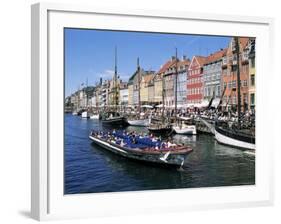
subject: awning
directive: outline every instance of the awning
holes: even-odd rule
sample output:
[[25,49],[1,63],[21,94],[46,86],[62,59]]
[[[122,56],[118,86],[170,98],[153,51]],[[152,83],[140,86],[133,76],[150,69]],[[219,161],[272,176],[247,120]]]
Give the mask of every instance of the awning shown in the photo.
[[215,98],[212,102],[211,107],[217,108],[220,102],[220,98]]
[[143,105],[140,107],[145,108],[153,109],[152,108],[154,107],[150,105]]
[[158,108],[163,107],[163,104],[160,104],[156,106]]

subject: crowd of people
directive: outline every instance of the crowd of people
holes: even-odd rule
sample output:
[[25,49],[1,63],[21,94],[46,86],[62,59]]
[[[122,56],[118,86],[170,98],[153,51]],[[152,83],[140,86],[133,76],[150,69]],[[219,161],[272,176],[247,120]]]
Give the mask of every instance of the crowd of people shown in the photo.
[[133,148],[145,149],[156,150],[162,150],[171,149],[171,150],[177,147],[178,145],[173,142],[171,138],[170,138],[166,140],[162,140],[161,136],[157,137],[152,134],[142,133],[139,134],[134,131],[130,132],[113,130],[112,132],[106,132],[100,131],[96,132],[92,132],[91,135],[104,140],[111,143],[119,145],[122,147]]

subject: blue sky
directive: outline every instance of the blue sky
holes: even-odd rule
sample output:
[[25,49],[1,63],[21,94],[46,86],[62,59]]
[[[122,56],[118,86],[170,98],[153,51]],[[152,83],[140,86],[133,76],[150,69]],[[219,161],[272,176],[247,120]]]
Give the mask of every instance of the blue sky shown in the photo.
[[190,58],[195,55],[201,55],[205,56],[227,46],[230,39],[229,37],[176,34],[145,33],[141,32],[106,31],[98,30],[75,29],[65,28],[65,94],[67,96],[76,91],[84,83],[88,80],[88,85],[94,85],[101,77],[104,79],[111,79],[114,71],[114,52],[115,46],[117,46],[118,56],[118,74],[122,80],[127,81],[136,69],[137,56],[140,58],[140,66],[143,68],[158,71],[163,64],[175,54],[175,46],[178,50],[178,57],[185,55]]

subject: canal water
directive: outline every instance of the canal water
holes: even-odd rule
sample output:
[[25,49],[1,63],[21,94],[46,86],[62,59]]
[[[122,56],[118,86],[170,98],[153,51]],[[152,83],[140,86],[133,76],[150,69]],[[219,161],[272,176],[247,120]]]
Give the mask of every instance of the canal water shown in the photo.
[[[251,185],[255,184],[255,156],[246,153],[238,149],[233,148],[218,144],[211,135],[201,134],[194,136],[173,135],[173,140],[183,143],[192,147],[194,151],[188,156],[183,170],[170,169],[152,166],[129,160],[114,154],[92,143],[88,137],[91,130],[108,130],[98,120],[82,119],[80,117],[69,114],[65,114],[65,147],[64,152],[65,194],[86,193],[109,192],[165,189],[190,188],[224,186]],[[134,130],[142,132],[147,132],[147,128],[135,127],[130,126],[125,129],[129,131]]]

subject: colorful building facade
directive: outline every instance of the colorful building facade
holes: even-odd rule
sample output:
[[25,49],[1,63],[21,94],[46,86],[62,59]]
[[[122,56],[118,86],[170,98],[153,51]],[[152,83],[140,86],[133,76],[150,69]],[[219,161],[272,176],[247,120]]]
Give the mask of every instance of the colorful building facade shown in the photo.
[[249,109],[255,109],[256,100],[256,94],[255,71],[255,39],[250,39],[249,42],[250,47],[249,52],[249,81],[248,79],[249,87],[249,95],[248,93],[249,99],[248,98],[249,105]]
[[187,84],[187,103],[190,104],[199,104],[202,102],[203,98],[203,87],[204,83],[203,78],[203,71],[204,65],[206,61],[206,57],[200,56],[193,56],[193,57],[190,64],[188,69]]
[[248,58],[249,52],[249,38],[245,37],[241,37],[243,38],[238,38],[239,46],[239,61],[237,60],[237,56],[236,52],[237,48],[234,37],[232,38],[229,44],[226,54],[223,59],[222,66],[222,76],[223,88],[225,88],[225,92],[224,94],[222,107],[229,108],[236,109],[237,107],[238,100],[237,81],[237,72],[238,64],[239,62],[240,77],[241,89],[240,87],[241,102],[241,106],[242,110],[248,110],[248,91],[249,69],[249,62]]
[[203,68],[203,78],[204,82],[203,84],[204,92],[203,90],[204,98],[205,99],[209,101],[213,96],[216,98],[220,98],[222,93],[221,83],[222,71],[222,59],[226,54],[226,50],[228,49],[221,49],[221,50],[211,54],[207,57]]

